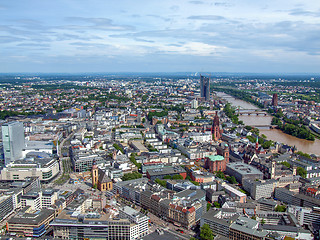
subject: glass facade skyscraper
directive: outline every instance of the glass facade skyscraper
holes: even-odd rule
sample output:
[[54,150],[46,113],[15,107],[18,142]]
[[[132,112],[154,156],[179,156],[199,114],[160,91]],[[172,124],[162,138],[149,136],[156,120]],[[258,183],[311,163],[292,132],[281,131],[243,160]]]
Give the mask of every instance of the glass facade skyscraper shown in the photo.
[[200,75],[200,85],[201,97],[205,98],[205,101],[209,101],[210,99],[210,81],[208,77],[203,77],[205,76]]
[[2,127],[2,131],[3,149],[4,153],[5,165],[9,164],[9,163],[21,158],[22,158],[22,151],[25,146],[24,129],[23,123],[19,122],[8,122],[10,123],[3,124]]

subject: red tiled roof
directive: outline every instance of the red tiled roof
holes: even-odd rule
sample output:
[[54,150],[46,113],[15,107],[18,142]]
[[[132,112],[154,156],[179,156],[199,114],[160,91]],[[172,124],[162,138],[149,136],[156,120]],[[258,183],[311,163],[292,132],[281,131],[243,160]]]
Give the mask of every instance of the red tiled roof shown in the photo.
[[151,198],[157,201],[161,200],[159,199],[161,198],[157,195],[152,195]]
[[192,207],[191,208],[187,210],[191,213],[195,211],[195,209],[196,208]]
[[182,211],[183,208],[181,206],[177,206],[176,208],[178,211]]

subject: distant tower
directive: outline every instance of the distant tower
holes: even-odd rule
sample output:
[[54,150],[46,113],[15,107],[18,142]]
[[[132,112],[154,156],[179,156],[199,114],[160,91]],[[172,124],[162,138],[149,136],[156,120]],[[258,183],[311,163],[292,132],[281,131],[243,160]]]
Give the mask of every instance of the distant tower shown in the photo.
[[258,152],[259,144],[258,137],[258,135],[256,139],[256,143],[255,147],[256,153]]
[[3,148],[5,164],[6,165],[12,162],[21,158],[22,158],[22,151],[25,147],[24,128],[23,123],[19,122],[10,122],[2,125],[2,134]]
[[92,187],[95,186],[99,185],[98,184],[98,170],[99,170],[96,164],[95,159],[93,162],[92,171],[91,169],[92,179]]
[[274,161],[272,161],[271,172],[271,179],[275,179],[276,164],[276,162]]
[[273,94],[272,102],[272,106],[276,106],[274,107],[278,106],[278,96],[275,92],[275,94]]
[[212,128],[212,132],[214,140],[216,141],[220,140],[221,136],[219,120],[219,118],[217,114],[217,112],[216,112],[213,122]]
[[296,176],[297,174],[297,167],[295,165],[293,168],[293,176]]
[[196,109],[198,108],[198,100],[194,99],[191,101],[191,108]]
[[115,160],[116,160],[117,156],[117,152],[118,151],[114,150],[112,155],[112,159]]
[[227,143],[221,142],[223,143],[218,144],[220,145],[216,147],[217,151],[217,154],[223,156],[225,159],[226,163],[229,163],[229,147]]
[[205,76],[200,75],[200,85],[201,97],[205,98],[205,101],[209,101],[210,99],[210,81],[208,77],[203,77]]

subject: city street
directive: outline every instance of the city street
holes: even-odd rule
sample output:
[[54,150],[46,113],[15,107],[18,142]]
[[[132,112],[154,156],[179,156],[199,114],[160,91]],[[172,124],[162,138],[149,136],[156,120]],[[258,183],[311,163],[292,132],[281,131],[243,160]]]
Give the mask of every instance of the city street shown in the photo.
[[[149,212],[148,215],[152,224],[150,230],[150,231],[154,231],[158,228],[166,230],[176,235],[177,233],[181,238],[188,239],[189,239],[195,235],[195,232],[191,231],[193,230],[188,230],[182,227],[178,227],[160,218]],[[179,232],[182,231],[183,233]]]

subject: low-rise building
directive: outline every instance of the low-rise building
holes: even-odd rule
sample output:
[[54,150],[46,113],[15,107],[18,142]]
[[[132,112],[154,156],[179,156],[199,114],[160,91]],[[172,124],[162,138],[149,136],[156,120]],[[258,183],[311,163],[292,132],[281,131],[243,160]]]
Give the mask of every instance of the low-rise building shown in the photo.
[[1,170],[1,180],[11,181],[16,180],[20,181],[30,177],[38,177],[40,181],[45,182],[50,182],[59,172],[59,164],[57,159],[51,157],[45,153],[28,153],[27,158],[23,160],[18,160],[14,162],[9,164]]
[[234,176],[239,183],[243,184],[243,180],[246,179],[254,179],[252,180],[259,179],[263,179],[263,173],[254,167],[250,165],[243,163],[233,162],[235,163],[229,163],[226,167],[226,173],[231,176]]
[[204,224],[208,224],[213,233],[214,234],[223,236],[227,238],[229,237],[229,229],[231,224],[238,219],[239,215],[235,214],[231,217],[224,217],[221,211],[222,210],[218,210],[210,209],[207,213],[203,215],[201,219],[200,224],[201,228]]
[[34,210],[28,206],[22,209],[13,217],[8,221],[8,232],[13,233],[27,237],[40,237],[44,235],[47,231],[49,227],[49,224],[54,218],[55,211],[50,209]]
[[268,234],[269,233],[259,228],[259,222],[250,218],[249,218],[241,216],[239,218],[230,225],[229,235],[229,239],[235,240],[242,239],[262,240],[265,239]]
[[207,157],[206,156],[205,162],[206,166],[211,173],[213,173],[219,171],[224,172],[226,170],[227,162],[225,158],[223,156],[219,155],[212,155]]
[[243,181],[243,187],[246,191],[250,193],[250,195],[253,199],[257,200],[261,198],[271,198],[272,196],[277,183],[278,182],[274,179],[263,180],[259,179],[254,180],[249,178],[245,178]]
[[54,220],[50,225],[53,229],[54,237],[64,239],[115,239],[132,240],[139,239],[148,233],[148,217],[144,216],[132,209],[127,208],[120,210],[119,216],[117,213],[117,209],[113,208],[108,209],[107,212],[96,210],[97,211],[90,210],[82,211],[74,210],[76,211],[65,210],[60,214]]
[[169,176],[180,175],[185,179],[187,175],[186,171],[181,167],[179,166],[175,166],[171,167],[167,167],[155,169],[149,170],[147,172],[147,177],[151,180],[153,181],[158,178],[159,179],[163,179],[163,177],[169,175]]

